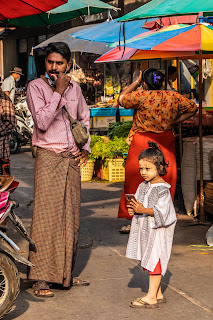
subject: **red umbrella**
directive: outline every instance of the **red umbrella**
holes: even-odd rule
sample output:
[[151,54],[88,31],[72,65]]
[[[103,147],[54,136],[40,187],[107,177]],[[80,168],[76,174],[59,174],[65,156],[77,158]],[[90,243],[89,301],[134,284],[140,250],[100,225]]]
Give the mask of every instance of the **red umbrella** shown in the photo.
[[0,9],[0,20],[11,19],[26,16],[43,13],[66,3],[67,3],[67,0],[35,0],[11,0],[13,1],[7,0],[1,0]]

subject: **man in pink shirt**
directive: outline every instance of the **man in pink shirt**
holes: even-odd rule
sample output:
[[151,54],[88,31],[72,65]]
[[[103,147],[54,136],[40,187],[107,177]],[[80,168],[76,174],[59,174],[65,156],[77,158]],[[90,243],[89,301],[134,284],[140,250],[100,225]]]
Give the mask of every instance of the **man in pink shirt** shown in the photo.
[[37,248],[30,248],[29,260],[36,266],[30,269],[28,278],[36,281],[33,287],[34,294],[41,297],[54,296],[47,283],[56,283],[68,288],[73,285],[88,285],[89,282],[72,277],[72,272],[75,262],[79,228],[80,200],[81,181],[80,174],[80,166],[86,166],[90,149],[90,138],[80,151],[74,141],[70,127],[70,123],[66,111],[61,107],[65,106],[72,117],[85,124],[89,132],[89,125],[90,113],[78,84],[70,79],[66,73],[70,68],[71,64],[70,60],[71,56],[70,50],[65,42],[50,43],[47,47],[45,63],[46,75],[29,83],[27,93],[27,102],[34,120],[34,130],[32,144],[38,147],[37,151],[35,167],[34,202],[34,209],[31,228],[31,236]]

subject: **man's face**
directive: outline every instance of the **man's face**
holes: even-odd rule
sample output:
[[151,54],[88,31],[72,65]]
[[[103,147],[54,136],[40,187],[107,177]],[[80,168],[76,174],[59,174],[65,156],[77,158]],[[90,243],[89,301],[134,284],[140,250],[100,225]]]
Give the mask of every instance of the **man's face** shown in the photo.
[[57,77],[59,73],[60,72],[64,73],[69,67],[69,66],[66,59],[60,54],[58,53],[50,53],[45,60],[45,65],[46,71],[52,80],[54,80],[54,78],[53,74],[55,74]]
[[177,72],[174,72],[171,76],[170,74],[170,78],[173,83],[176,79],[177,81],[177,76],[178,76]]

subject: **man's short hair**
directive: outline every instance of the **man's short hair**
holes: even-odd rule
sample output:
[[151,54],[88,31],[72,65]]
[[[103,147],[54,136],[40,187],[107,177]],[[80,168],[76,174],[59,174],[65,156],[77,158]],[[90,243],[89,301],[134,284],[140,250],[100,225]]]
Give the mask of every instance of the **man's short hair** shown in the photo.
[[58,53],[62,55],[65,60],[66,58],[67,62],[69,62],[71,57],[71,52],[68,45],[64,42],[50,42],[46,48],[46,52],[45,57],[47,58],[49,54],[54,53]]

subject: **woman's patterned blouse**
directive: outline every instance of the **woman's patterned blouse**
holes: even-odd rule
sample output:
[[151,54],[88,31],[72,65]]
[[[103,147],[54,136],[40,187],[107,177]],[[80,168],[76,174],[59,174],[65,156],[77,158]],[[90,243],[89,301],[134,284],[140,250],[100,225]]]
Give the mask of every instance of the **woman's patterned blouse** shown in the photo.
[[127,109],[134,109],[133,124],[131,131],[138,132],[152,132],[159,133],[167,131],[172,129],[175,121],[178,116],[182,113],[187,112],[193,112],[197,110],[196,104],[178,93],[173,91],[165,90],[148,90],[144,91],[142,90],[138,90],[127,94],[123,96],[122,102],[122,106]]

